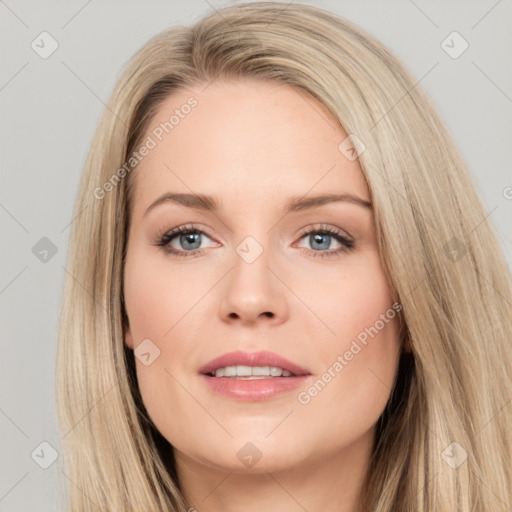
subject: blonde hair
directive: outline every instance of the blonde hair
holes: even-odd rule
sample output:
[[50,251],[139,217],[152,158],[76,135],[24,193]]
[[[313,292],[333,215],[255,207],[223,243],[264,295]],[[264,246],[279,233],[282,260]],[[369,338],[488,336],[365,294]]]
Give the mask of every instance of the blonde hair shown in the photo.
[[225,79],[275,80],[305,90],[324,104],[347,133],[354,134],[366,146],[359,158],[371,194],[381,255],[389,282],[403,308],[404,335],[413,353],[400,366],[391,399],[378,424],[375,445],[364,489],[364,509],[370,511],[452,512],[456,511],[509,512],[512,500],[511,382],[512,366],[511,278],[499,244],[471,182],[465,164],[431,102],[402,64],[379,42],[349,22],[317,7],[273,2],[257,2],[227,7],[206,17],[190,27],[175,27],[154,37],[132,57],[117,82],[96,131],[79,186],[71,234],[59,332],[56,393],[69,488],[69,509],[77,511],[183,511],[188,509],[179,489],[171,449],[147,417],[137,385],[133,352],[124,345],[123,267],[133,172],[116,173],[141,143],[152,117],[168,95],[180,88]]

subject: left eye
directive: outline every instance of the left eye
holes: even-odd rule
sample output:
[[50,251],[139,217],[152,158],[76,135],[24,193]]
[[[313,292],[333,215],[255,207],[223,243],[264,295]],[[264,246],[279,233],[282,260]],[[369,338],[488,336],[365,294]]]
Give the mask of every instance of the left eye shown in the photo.
[[309,241],[310,245],[314,250],[321,249],[330,249],[331,247],[332,239],[335,239],[338,244],[342,243],[341,242],[335,235],[321,231],[313,231],[315,232],[310,232],[302,236],[301,239],[305,238]]
[[[313,229],[303,233],[300,239],[307,237],[308,242],[312,248],[307,250],[312,252],[312,257],[324,257],[337,256],[344,252],[351,250],[356,246],[353,240],[345,236],[339,230],[329,227],[322,227],[318,229]],[[330,248],[333,237],[340,246],[337,249],[325,250]]]

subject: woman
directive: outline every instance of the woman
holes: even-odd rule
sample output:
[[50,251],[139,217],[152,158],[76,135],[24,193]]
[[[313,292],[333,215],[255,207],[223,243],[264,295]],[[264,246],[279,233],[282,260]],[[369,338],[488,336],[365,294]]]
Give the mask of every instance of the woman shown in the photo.
[[511,397],[511,284],[503,256],[459,154],[429,99],[395,57],[372,37],[345,20],[312,6],[261,2],[228,7],[188,27],[174,28],[153,38],[132,58],[114,89],[91,146],[77,198],[62,311],[57,374],[57,396],[70,488],[70,510],[177,510],[470,511],[510,511],[512,484]]

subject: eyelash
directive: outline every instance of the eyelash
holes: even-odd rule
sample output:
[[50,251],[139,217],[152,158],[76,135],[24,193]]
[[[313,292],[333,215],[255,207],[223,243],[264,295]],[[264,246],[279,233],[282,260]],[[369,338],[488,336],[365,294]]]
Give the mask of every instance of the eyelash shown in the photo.
[[[324,251],[314,251],[310,249],[305,250],[311,252],[313,257],[338,257],[343,253],[354,249],[355,245],[354,241],[346,237],[338,230],[328,226],[322,225],[320,227],[303,231],[298,238],[301,239],[308,235],[315,233],[330,235],[343,245],[336,250]],[[210,238],[207,233],[192,224],[188,225],[182,226],[176,228],[159,237],[154,245],[161,247],[167,254],[171,254],[180,257],[192,257],[201,256],[203,249],[198,249],[191,251],[179,251],[171,247],[170,243],[176,236],[181,234],[196,233],[204,234]]]

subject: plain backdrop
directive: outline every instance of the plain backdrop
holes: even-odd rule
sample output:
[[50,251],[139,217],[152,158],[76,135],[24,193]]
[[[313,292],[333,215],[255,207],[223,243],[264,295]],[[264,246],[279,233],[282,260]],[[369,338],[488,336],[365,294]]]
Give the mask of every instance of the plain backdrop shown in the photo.
[[[0,413],[1,445],[0,512],[53,511],[62,510],[62,486],[68,483],[64,474],[56,425],[54,383],[58,319],[72,212],[77,186],[92,135],[105,103],[125,61],[151,36],[174,25],[191,24],[214,9],[233,2],[196,0],[178,1],[42,1],[0,0],[0,49],[1,155],[0,220],[3,238],[1,245],[0,302],[2,336]],[[511,0],[400,0],[390,1],[350,0],[301,2],[328,9],[358,24],[384,42],[402,60],[433,99],[467,161],[487,211],[487,222],[494,223],[508,261],[512,261],[512,242],[509,229],[512,217],[512,72]],[[50,51],[54,40],[59,47],[45,59],[40,52]],[[457,58],[453,57],[467,44],[468,48]]]

